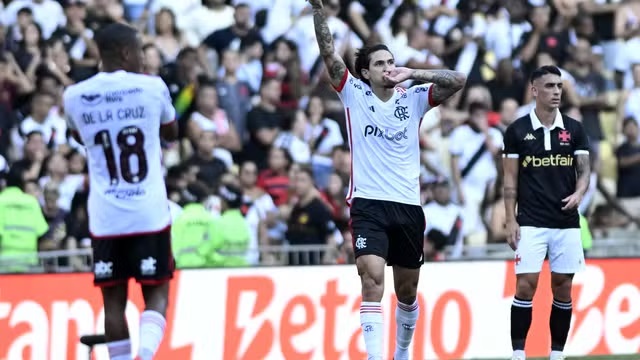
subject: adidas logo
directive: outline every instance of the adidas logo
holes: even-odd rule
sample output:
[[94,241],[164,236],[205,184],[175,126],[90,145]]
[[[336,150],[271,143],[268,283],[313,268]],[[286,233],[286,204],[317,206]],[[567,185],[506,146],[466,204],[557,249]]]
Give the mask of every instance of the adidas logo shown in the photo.
[[529,133],[527,133],[527,134],[524,138],[524,140],[530,141],[531,140],[536,140],[536,138],[533,134]]

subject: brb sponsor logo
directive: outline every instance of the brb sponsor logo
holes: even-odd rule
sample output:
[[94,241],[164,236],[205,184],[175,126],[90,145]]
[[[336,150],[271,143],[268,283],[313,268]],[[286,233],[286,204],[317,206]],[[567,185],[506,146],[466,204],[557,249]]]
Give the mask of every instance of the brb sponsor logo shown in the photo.
[[531,156],[526,156],[521,165],[525,168],[530,167],[534,168],[549,167],[566,167],[573,166],[573,156],[569,155],[564,155],[558,154],[556,155],[543,157]]
[[398,142],[404,139],[408,139],[407,134],[407,130],[406,126],[403,130],[400,130],[394,133],[394,130],[384,129],[379,128],[376,126],[367,125],[364,130],[364,134],[365,138],[369,136],[372,136],[377,138],[381,138],[386,140]]

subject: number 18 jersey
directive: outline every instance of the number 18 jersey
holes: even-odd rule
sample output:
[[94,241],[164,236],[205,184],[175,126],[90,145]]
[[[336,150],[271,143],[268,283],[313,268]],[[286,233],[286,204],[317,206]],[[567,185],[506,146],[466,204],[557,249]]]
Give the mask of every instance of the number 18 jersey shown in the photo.
[[161,161],[160,126],[174,122],[175,113],[167,87],[159,77],[117,71],[110,73],[102,72],[65,90],[63,97],[65,111],[70,129],[79,135],[86,147],[89,172],[89,196],[88,203],[89,229],[95,238],[133,235],[160,231],[169,226],[171,220]]

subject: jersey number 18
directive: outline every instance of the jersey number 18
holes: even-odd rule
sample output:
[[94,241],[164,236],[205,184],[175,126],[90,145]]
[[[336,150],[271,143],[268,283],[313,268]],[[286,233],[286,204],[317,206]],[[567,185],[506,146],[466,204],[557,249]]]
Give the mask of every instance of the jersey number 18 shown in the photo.
[[[148,168],[147,161],[144,149],[144,136],[143,132],[140,128],[133,126],[122,128],[118,133],[116,139],[117,145],[120,149],[119,164],[121,178],[128,183],[134,184],[143,181],[146,177],[148,173]],[[118,168],[116,161],[111,137],[108,130],[102,130],[95,135],[95,144],[99,144],[103,149],[110,178],[111,185],[115,185],[119,183]],[[131,161],[132,156],[137,157],[137,172],[132,172]]]

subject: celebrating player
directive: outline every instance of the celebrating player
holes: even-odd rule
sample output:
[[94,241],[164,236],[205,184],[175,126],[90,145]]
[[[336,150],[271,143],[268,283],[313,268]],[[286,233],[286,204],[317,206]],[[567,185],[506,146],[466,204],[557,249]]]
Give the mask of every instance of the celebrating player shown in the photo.
[[151,360],[161,343],[166,323],[165,316],[168,300],[169,280],[173,277],[174,264],[170,240],[170,213],[160,160],[161,154],[159,131],[165,139],[171,141],[177,138],[177,127],[174,121],[175,112],[166,86],[160,78],[142,74],[143,56],[141,41],[136,29],[116,22],[105,27],[95,37],[102,59],[102,71],[89,79],[67,88],[64,94],[64,105],[70,128],[75,131],[74,137],[85,145],[88,157],[90,188],[88,203],[89,224],[92,240],[95,284],[101,288],[105,311],[105,329],[110,360],[131,360],[131,348],[125,314],[129,278],[133,277],[140,283],[146,308],[141,317],[138,359]]
[[554,66],[543,66],[532,73],[531,80],[531,90],[536,102],[535,108],[527,115],[518,119],[507,128],[504,140],[504,191],[509,245],[515,250],[516,291],[511,308],[511,336],[514,360],[525,360],[525,341],[532,319],[532,301],[544,259],[547,254],[550,262],[553,302],[550,319],[551,345],[550,360],[564,360],[563,351],[569,331],[572,313],[571,293],[573,274],[584,268],[584,257],[577,209],[585,192],[588,188],[590,174],[588,140],[581,123],[559,112],[562,92],[561,72]]
[[[332,34],[327,24],[322,0],[311,0],[317,41],[332,84],[338,93],[346,109],[348,136],[352,159],[352,170],[347,201],[350,205],[351,222],[357,267],[362,286],[362,299],[360,317],[368,358],[372,360],[383,359],[383,318],[380,304],[384,289],[385,263],[393,267],[395,291],[398,301],[396,312],[397,326],[395,360],[408,359],[410,344],[419,312],[416,296],[420,268],[423,261],[423,233],[426,220],[420,202],[420,154],[418,133],[421,119],[426,112],[463,88],[466,78],[462,73],[451,71],[430,71],[396,67],[393,56],[384,44],[361,48],[355,59],[356,77],[350,74],[342,58],[335,52]],[[406,89],[395,86],[407,80],[414,80],[426,83]]]

